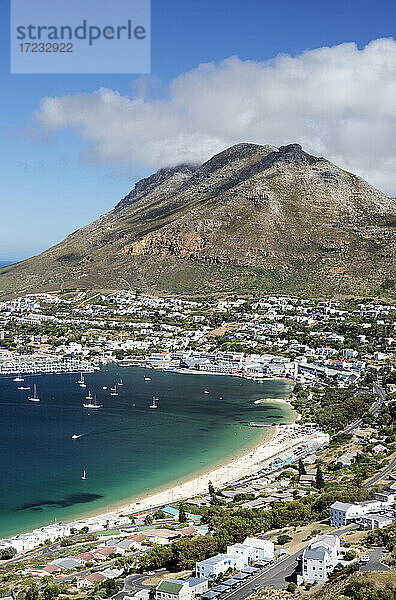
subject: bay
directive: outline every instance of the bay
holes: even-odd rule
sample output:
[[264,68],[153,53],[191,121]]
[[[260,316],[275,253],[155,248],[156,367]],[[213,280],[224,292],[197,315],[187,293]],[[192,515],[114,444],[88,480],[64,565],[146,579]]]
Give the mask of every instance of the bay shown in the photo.
[[[267,381],[262,383],[226,376],[180,374],[139,368],[108,365],[97,372],[86,375],[87,389],[77,385],[78,374],[26,376],[24,383],[16,383],[9,377],[0,379],[0,538],[56,521],[68,521],[85,516],[116,509],[128,502],[190,479],[247,452],[263,440],[267,428],[249,428],[248,421],[283,422],[292,419],[290,406],[277,403],[253,404],[257,398],[286,398],[289,392],[289,384],[284,381]],[[81,406],[89,389],[97,395],[101,410],[89,411]],[[27,400],[29,392],[18,390],[18,386],[31,386],[36,382],[40,403],[32,403]],[[125,385],[118,387],[119,396],[110,396],[110,389],[121,377]],[[150,410],[149,405],[153,394],[159,397],[158,410]],[[84,468],[88,479],[80,480]],[[82,435],[77,439],[71,439],[72,434]],[[143,376],[149,376],[152,381],[145,381]]]

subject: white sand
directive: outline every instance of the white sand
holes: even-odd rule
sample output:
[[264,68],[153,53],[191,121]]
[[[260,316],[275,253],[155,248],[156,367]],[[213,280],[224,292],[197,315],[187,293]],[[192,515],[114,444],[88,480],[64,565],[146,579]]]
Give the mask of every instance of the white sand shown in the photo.
[[216,487],[221,487],[247,476],[255,474],[270,463],[276,456],[289,453],[315,435],[299,435],[290,439],[290,433],[295,432],[294,425],[277,426],[273,437],[249,452],[228,464],[223,465],[189,481],[180,484],[161,492],[154,494],[123,507],[116,513],[135,513],[144,511],[173,502],[188,499],[203,493],[207,493],[209,481]]

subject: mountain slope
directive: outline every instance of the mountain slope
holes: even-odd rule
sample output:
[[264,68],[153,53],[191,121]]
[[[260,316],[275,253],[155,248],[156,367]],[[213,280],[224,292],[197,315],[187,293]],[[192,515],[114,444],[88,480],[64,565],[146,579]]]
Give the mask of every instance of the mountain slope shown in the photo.
[[238,144],[216,155],[202,165],[185,165],[161,170],[136,184],[134,189],[111,211],[38,256],[0,270],[0,296],[22,292],[77,288],[105,289],[138,288],[150,293],[170,293],[200,295],[226,293],[256,293],[275,292],[325,294],[391,294],[394,286],[396,202],[360,179],[324,159],[308,155],[297,143],[278,148],[251,144]]

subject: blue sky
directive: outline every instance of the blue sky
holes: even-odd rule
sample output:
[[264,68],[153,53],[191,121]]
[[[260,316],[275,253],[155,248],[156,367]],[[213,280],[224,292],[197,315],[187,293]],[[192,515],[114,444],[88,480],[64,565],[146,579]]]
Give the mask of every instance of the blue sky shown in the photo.
[[[9,71],[9,9],[7,0],[1,0],[1,38],[0,151],[1,155],[0,200],[0,261],[21,259],[37,253],[113,207],[121,197],[127,193],[136,179],[146,175],[162,164],[160,158],[151,161],[133,151],[135,141],[131,139],[131,159],[125,158],[125,148],[103,160],[87,156],[86,149],[100,142],[93,136],[83,139],[77,128],[85,125],[80,123],[72,130],[66,126],[50,133],[47,126],[38,128],[33,114],[38,108],[43,97],[61,97],[82,92],[89,94],[102,87],[117,91],[123,96],[133,98],[138,77],[131,75],[11,75]],[[306,50],[355,42],[359,51],[372,40],[396,37],[396,2],[378,1],[334,0],[331,4],[308,0],[284,0],[278,3],[262,0],[152,0],[152,82],[148,96],[167,99],[169,95],[168,84],[184,73],[193,72],[202,63],[213,62],[218,63],[234,55],[242,61],[232,65],[236,90],[246,61],[262,62],[273,58],[280,53],[296,57]],[[383,171],[371,167],[367,157],[356,158],[356,166],[363,174],[372,173],[372,179],[386,187],[387,181]],[[265,140],[262,131],[255,136],[251,126],[245,132],[241,128],[231,136],[234,142],[239,134],[243,141],[277,143],[277,137],[271,129],[271,139]],[[221,147],[227,138],[211,131],[205,120],[206,134],[216,138],[218,146],[210,142],[199,155],[205,156],[205,148]],[[388,129],[386,121],[376,124],[379,138]],[[334,143],[332,157],[342,157],[342,152]],[[348,141],[348,149],[358,145],[355,138]],[[379,51],[393,52],[392,48],[381,46]],[[281,141],[287,138],[287,130],[280,135]],[[106,143],[102,135],[101,148]],[[231,86],[228,95],[234,94]]]

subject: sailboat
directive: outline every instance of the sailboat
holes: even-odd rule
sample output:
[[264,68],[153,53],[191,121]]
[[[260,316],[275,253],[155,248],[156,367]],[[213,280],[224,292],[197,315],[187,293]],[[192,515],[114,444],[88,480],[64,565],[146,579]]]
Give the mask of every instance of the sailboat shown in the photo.
[[152,396],[152,401],[149,407],[151,409],[157,409],[158,407],[158,398],[156,396]]
[[19,390],[23,390],[25,391],[30,389],[30,387],[20,386],[19,385],[17,389]]
[[91,391],[89,391],[87,396],[86,397],[87,400],[92,400],[93,398]]
[[99,409],[103,407],[103,405],[99,404],[97,404],[96,398],[96,394],[93,402],[82,403],[84,408],[93,409]]
[[73,434],[71,437],[71,439],[78,439],[80,436],[81,438],[83,434],[77,435],[78,434]]
[[24,380],[24,378],[22,378],[20,373],[19,372],[18,376],[13,379],[14,382],[23,382]]
[[118,386],[123,386],[124,384],[122,379],[122,377],[118,383]]
[[86,480],[86,471],[84,467],[83,471],[83,475],[81,477],[82,480]]
[[86,382],[84,382],[84,378],[83,373],[80,373],[80,378],[77,382],[76,380],[76,384],[82,385],[81,384]]
[[37,388],[35,383],[33,389],[34,389],[33,393],[33,397],[29,397],[28,400],[32,402],[40,402],[40,398],[38,398],[37,393]]
[[113,396],[118,396],[117,388],[117,384],[113,387],[115,388],[111,388],[111,391],[110,395]]
[[81,379],[79,383],[80,387],[81,387],[85,388],[86,386],[85,380],[83,374],[81,374]]
[[209,394],[210,392],[207,390],[204,391],[205,394]]
[[150,377],[146,377],[145,375],[144,380],[145,381],[151,381],[151,378]]

